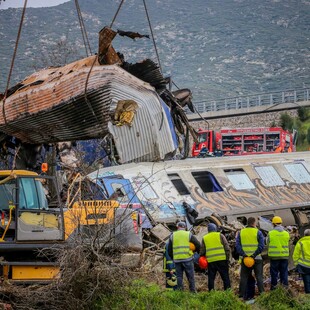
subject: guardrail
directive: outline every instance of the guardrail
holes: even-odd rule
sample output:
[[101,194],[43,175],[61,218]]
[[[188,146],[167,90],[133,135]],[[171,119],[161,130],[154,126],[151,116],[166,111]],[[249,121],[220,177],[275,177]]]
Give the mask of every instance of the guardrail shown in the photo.
[[214,111],[229,110],[235,110],[254,107],[265,106],[270,106],[277,105],[285,103],[294,103],[302,101],[310,101],[310,88],[301,88],[303,89],[281,91],[277,92],[260,94],[248,96],[244,96],[236,97],[214,100],[207,101],[193,102],[196,109],[199,113]]

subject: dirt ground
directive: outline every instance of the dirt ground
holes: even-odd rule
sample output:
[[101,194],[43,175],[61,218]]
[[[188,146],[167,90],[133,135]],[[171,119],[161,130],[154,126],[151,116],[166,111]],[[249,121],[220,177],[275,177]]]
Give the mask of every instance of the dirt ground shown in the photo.
[[[158,257],[154,260],[153,258],[146,261],[142,268],[146,277],[152,282],[158,283],[161,287],[165,288],[165,275],[162,271],[162,261],[160,257]],[[289,288],[296,294],[304,292],[304,288],[302,278],[298,273],[294,272],[289,272]],[[232,290],[238,295],[240,276],[240,264],[236,261],[230,268],[230,277]],[[208,283],[207,272],[201,272],[199,271],[195,273],[196,286],[197,292],[204,292],[208,291]],[[270,276],[269,263],[264,263],[264,283],[265,291],[270,291]],[[218,274],[215,281],[215,289],[219,290],[223,290],[223,283],[221,279],[219,274]],[[188,286],[187,279],[184,273],[184,284],[186,290]],[[258,294],[257,287],[256,288],[256,294]],[[153,262],[153,267],[152,264],[152,260]]]

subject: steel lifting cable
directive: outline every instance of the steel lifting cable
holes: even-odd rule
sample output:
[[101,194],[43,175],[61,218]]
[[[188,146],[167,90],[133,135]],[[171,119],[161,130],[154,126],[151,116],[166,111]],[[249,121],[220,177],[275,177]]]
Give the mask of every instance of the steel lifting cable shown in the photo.
[[13,56],[11,62],[11,64],[6,87],[3,100],[2,111],[3,116],[5,124],[7,124],[7,121],[5,111],[5,103],[7,96],[9,86],[12,73],[14,65],[16,55],[19,41],[21,33],[22,27],[26,9],[27,4],[27,0],[25,0],[22,14],[19,27],[18,33],[15,45]]
[[115,14],[112,21],[110,25],[110,27],[111,29],[113,25],[120,10],[124,2],[124,0],[122,0],[121,3],[120,3],[116,13]]
[[[104,129],[104,128],[97,117],[96,113],[95,113],[89,100],[88,101],[87,92],[87,88],[90,76],[91,73],[95,64],[98,59],[98,55],[96,55],[96,57],[94,59],[93,63],[92,63],[86,79],[84,91],[84,97],[85,101],[92,113],[98,125]],[[112,27],[115,20],[117,16],[124,1],[125,0],[122,0],[114,17],[111,23],[110,28]],[[75,0],[77,4],[78,6],[78,2],[79,1]]]
[[82,35],[85,48],[87,57],[89,56],[88,52],[88,48],[89,50],[90,55],[92,55],[92,53],[90,45],[87,34],[86,29],[82,15],[79,4],[78,0],[75,0],[75,3],[77,11],[78,18]]
[[159,68],[162,74],[162,69],[159,56],[155,40],[151,24],[147,8],[145,0],[143,0],[143,2],[147,18],[149,25],[149,26],[151,33],[152,39],[156,54],[158,63],[159,64]]
[[91,104],[87,97],[87,88],[91,72],[98,58],[98,56],[97,54],[95,58],[94,56],[94,61],[92,62],[91,67],[88,73],[85,84],[84,93],[84,98],[87,105],[91,111],[98,125],[104,129],[104,128],[101,123],[100,123],[98,118],[94,110],[93,109]]

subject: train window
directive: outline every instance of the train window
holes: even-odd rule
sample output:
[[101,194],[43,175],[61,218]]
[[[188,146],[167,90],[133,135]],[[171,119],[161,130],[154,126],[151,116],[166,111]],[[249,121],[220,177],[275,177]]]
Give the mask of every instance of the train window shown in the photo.
[[182,195],[190,195],[190,193],[185,185],[183,181],[177,173],[173,174],[168,174],[168,176],[175,187],[181,196]]
[[262,166],[260,167],[258,166],[254,168],[262,180],[263,184],[267,187],[276,186],[284,186],[285,184],[284,182],[275,169],[271,166]]
[[299,163],[294,163],[296,164],[286,164],[284,165],[287,170],[293,179],[298,183],[310,183],[310,175],[308,171],[303,164]]
[[234,188],[238,190],[251,189],[255,189],[255,187],[254,185],[248,176],[244,171],[243,169],[231,169],[227,170],[225,169],[224,171],[226,174],[229,180],[232,184]]
[[216,179],[213,174],[207,171],[196,171],[198,172],[193,172],[191,173],[194,178],[201,188],[203,192],[208,193],[208,192],[212,192],[223,191],[222,187],[221,187]]

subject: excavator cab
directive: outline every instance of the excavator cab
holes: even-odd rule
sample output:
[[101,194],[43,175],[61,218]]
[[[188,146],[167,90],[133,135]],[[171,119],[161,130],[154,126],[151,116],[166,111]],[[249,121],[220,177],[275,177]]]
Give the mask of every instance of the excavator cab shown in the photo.
[[0,179],[0,203],[1,219],[0,228],[2,231],[0,242],[10,242],[37,241],[35,242],[52,240],[53,241],[64,240],[63,222],[62,210],[59,203],[57,208],[50,208],[49,203],[49,188],[54,179],[47,176],[39,176],[35,174],[30,174],[27,170],[27,174],[23,175],[14,173],[4,178]]
[[55,243],[60,242],[64,240],[64,223],[63,210],[60,203],[57,187],[54,177],[44,176],[40,176],[34,172],[19,170],[12,171],[0,171],[0,212],[1,216],[0,225],[0,257],[2,258],[0,262],[0,273],[4,279],[21,280],[28,280],[49,279],[55,276],[58,271],[52,259],[44,255],[40,256],[40,250],[55,246]]

